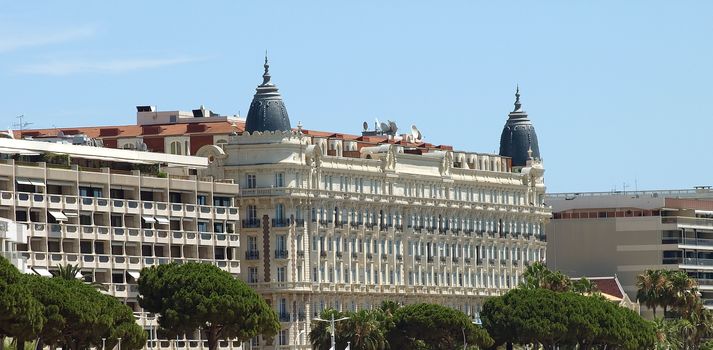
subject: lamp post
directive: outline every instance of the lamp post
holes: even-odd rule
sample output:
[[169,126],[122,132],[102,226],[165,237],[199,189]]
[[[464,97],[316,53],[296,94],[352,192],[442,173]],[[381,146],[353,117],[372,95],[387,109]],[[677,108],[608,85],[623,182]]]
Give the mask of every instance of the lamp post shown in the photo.
[[116,338],[118,339],[118,350],[121,350],[121,342],[122,338],[120,337]]
[[297,344],[295,344],[299,341],[300,344],[298,345],[302,345],[301,339],[300,337],[307,332],[305,331],[307,330],[300,330],[296,336],[295,343],[293,346],[293,349],[297,349]]
[[106,338],[102,338],[102,350],[105,350],[105,346]]
[[[463,350],[467,350],[467,344],[465,332],[465,328],[462,328],[464,345],[463,348]],[[481,325],[482,325],[482,322],[478,315],[475,319],[476,320],[471,321],[472,324]]]
[[330,320],[327,320],[319,318],[313,318],[313,320],[325,322],[330,322],[331,334],[331,349],[329,350],[336,350],[335,345],[336,347],[335,340],[335,332],[336,334],[335,322],[341,321],[349,319],[349,317],[343,317],[335,320],[334,318],[334,314],[332,314]]

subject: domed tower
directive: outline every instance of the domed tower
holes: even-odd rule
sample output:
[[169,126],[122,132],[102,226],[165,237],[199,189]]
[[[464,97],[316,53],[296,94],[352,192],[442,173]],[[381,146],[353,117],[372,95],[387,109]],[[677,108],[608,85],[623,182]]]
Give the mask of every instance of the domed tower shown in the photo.
[[269,131],[291,131],[291,126],[287,112],[281,96],[278,91],[278,88],[270,81],[271,77],[269,71],[268,59],[266,54],[265,59],[263,79],[263,83],[256,88],[256,92],[250,106],[247,117],[245,127],[245,131],[252,133],[256,131],[264,132]]
[[523,110],[520,100],[519,85],[516,91],[515,109],[511,112],[502,132],[500,142],[500,148],[499,155],[512,158],[512,167],[522,167],[526,165],[528,159],[540,159],[540,154],[537,136],[534,127],[528,117],[527,113]]

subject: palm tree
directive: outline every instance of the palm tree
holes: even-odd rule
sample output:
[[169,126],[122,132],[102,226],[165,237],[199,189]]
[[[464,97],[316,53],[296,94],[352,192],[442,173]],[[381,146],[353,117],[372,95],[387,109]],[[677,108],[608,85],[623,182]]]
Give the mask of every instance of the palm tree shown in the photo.
[[571,280],[565,275],[558,271],[554,272],[548,270],[548,273],[544,277],[541,282],[541,287],[557,292],[565,292],[570,290]]
[[522,287],[529,289],[538,288],[543,288],[544,280],[547,275],[551,273],[543,263],[539,262],[535,262],[535,263],[529,266],[523,274],[523,278]]
[[571,286],[573,291],[580,294],[586,295],[590,295],[595,293],[598,291],[596,285],[590,280],[584,277],[583,277],[578,280],[574,281]]
[[97,282],[89,282],[81,273],[81,269],[79,265],[65,264],[67,265],[57,265],[57,271],[53,273],[53,278],[59,278],[67,280],[79,279],[88,284],[96,288],[104,291],[108,291],[108,286],[104,284]]
[[[315,350],[326,350],[331,348],[331,334],[335,331],[331,329],[328,322],[313,322],[313,326],[309,333],[309,338]],[[326,309],[320,313],[320,319],[329,320],[334,314],[334,318],[337,319],[345,315],[335,309]],[[343,322],[338,322],[335,326],[337,328],[337,335],[341,334],[339,331],[341,330]]]
[[72,280],[78,278],[83,278],[81,274],[81,268],[77,265],[68,264],[64,265],[57,265],[57,271],[53,273],[53,277],[68,280]]
[[351,342],[351,349],[358,350],[379,350],[387,348],[387,343],[385,331],[378,319],[377,314],[383,312],[379,309],[373,310],[361,310],[355,313],[350,314],[350,319],[346,321],[343,334],[344,340]]
[[693,307],[698,296],[697,285],[696,281],[689,276],[685,271],[667,271],[666,277],[668,281],[667,286],[667,291],[665,294],[668,306],[676,307],[682,314],[690,312],[691,308]]
[[649,270],[651,269],[645,271],[645,273],[638,275],[636,284],[638,288],[637,295],[637,299],[649,308],[653,309],[654,318],[656,318],[656,307],[664,304],[663,303],[664,293],[665,293],[667,280],[665,277],[665,273],[660,270]]

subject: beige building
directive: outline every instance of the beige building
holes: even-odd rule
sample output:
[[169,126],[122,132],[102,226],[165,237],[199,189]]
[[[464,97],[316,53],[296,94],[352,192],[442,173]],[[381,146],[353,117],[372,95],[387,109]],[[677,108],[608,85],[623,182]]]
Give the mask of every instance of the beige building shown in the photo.
[[[134,309],[138,321],[150,332],[156,328],[155,318],[142,312],[137,301],[137,280],[142,267],[166,263],[195,261],[213,264],[237,276],[241,273],[238,230],[239,212],[235,202],[238,186],[231,182],[196,177],[197,169],[207,167],[208,160],[204,158],[35,141],[0,138],[0,247],[3,255],[25,272],[49,276],[62,264],[79,265],[84,279],[105,284],[109,293]],[[192,342],[181,339],[172,344],[167,341],[154,342],[155,335],[152,331],[147,347],[187,347]],[[237,342],[222,342],[221,349],[237,348],[241,345]],[[198,339],[199,335],[191,335],[188,339]]]
[[549,267],[572,276],[616,275],[630,298],[635,301],[637,292],[636,277],[648,269],[670,269],[683,270],[697,280],[706,306],[713,306],[713,191],[709,188],[699,188],[692,190],[677,190],[600,193],[550,194],[547,198],[547,204],[552,206],[553,218],[547,225],[549,247],[547,261]]

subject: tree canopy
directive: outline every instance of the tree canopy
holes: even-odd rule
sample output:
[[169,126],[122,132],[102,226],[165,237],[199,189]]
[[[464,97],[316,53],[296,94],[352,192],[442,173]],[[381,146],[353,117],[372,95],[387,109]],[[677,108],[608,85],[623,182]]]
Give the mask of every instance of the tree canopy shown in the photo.
[[77,279],[49,278],[32,275],[24,275],[25,282],[31,292],[44,307],[44,315],[47,321],[38,335],[42,344],[60,345],[69,349],[80,349],[92,346],[101,346],[103,338],[107,338],[107,344],[111,345],[116,343],[118,337],[122,337],[122,349],[141,349],[146,341],[146,336],[141,327],[136,324],[131,309],[121,303],[116,298],[101,293],[94,288]]
[[599,296],[587,296],[572,292],[558,292],[544,288],[516,288],[502,296],[488,299],[484,305],[482,312],[483,323],[488,332],[494,339],[496,344],[514,343],[527,344],[541,344],[547,349],[552,349],[559,345],[577,345],[581,348],[586,349],[599,345],[604,345],[624,349],[640,349],[653,347],[655,336],[653,325],[631,310],[620,307]]
[[[341,312],[331,309],[324,310],[319,317],[328,321],[332,316],[336,319],[344,317],[349,319],[335,323],[336,333],[335,342],[338,349],[345,348],[349,342],[352,350],[410,349],[431,350],[462,348],[464,335],[468,344],[474,346],[486,347],[492,345],[492,340],[482,328],[472,323],[470,318],[462,312],[448,307],[435,304],[415,304],[402,307],[394,302],[386,301],[378,308],[353,312]],[[328,322],[315,322],[309,335],[313,347],[318,350],[328,350],[331,346],[331,330]]]
[[162,332],[171,337],[192,332],[200,328],[205,332],[210,350],[217,349],[218,340],[236,338],[244,342],[258,335],[273,336],[279,331],[280,327],[277,316],[261,296],[254,292],[246,283],[233,277],[228,273],[212,265],[196,263],[170,264],[155,266],[142,269],[138,283],[140,296],[139,303],[146,311],[160,314],[158,322]]
[[18,344],[24,344],[24,339],[30,339],[35,337],[45,324],[44,312],[44,308],[42,304],[34,298],[31,292],[25,285],[21,283],[22,277],[21,273],[11,264],[5,258],[0,256],[0,339],[9,336],[19,340]]
[[480,326],[475,325],[469,317],[460,311],[444,306],[436,304],[419,303],[405,306],[398,309],[394,316],[394,327],[389,334],[389,340],[393,348],[406,349],[421,348],[435,350],[442,350],[458,348],[463,348],[464,336],[468,344],[484,347],[492,346],[493,340]]

